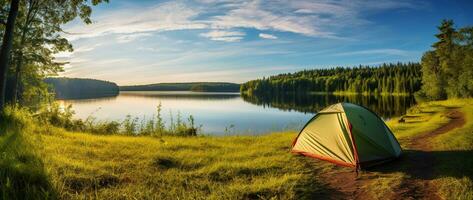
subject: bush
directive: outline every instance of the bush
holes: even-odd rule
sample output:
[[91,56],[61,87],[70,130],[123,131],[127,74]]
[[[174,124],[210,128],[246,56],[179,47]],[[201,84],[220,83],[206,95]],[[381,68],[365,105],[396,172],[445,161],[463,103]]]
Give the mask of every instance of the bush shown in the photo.
[[30,113],[27,109],[23,108],[19,108],[16,106],[6,106],[3,113],[1,113],[0,120],[1,125],[0,123],[1,132],[4,133],[8,131],[13,129],[17,131],[21,130],[26,126],[33,121],[33,120]]

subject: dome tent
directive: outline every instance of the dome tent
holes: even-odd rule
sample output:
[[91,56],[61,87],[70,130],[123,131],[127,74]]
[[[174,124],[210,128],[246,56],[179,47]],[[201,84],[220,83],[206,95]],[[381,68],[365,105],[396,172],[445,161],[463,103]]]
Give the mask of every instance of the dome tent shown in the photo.
[[370,166],[399,157],[402,151],[398,142],[392,133],[382,120],[373,112],[361,106],[349,103],[339,103],[330,106],[317,113],[302,129],[294,141],[292,147],[292,152],[319,159],[331,162],[339,165],[358,168]]

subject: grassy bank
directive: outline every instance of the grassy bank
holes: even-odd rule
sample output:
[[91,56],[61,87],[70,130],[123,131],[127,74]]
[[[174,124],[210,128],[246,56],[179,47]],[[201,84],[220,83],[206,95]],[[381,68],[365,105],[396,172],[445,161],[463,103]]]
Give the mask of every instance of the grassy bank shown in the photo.
[[288,146],[293,134],[276,134],[260,137],[199,137],[195,138],[163,137],[159,139],[147,137],[97,136],[79,133],[55,133],[51,135],[41,135],[45,163],[51,163],[46,167],[61,197],[69,199],[94,197],[110,199],[123,198],[154,199],[208,199],[266,198],[275,197],[282,199],[298,198],[296,192],[311,184],[308,177],[313,177],[312,171],[306,169],[300,159],[290,155],[288,151]]
[[14,110],[8,107],[0,123],[0,199],[56,199],[56,193],[51,183],[46,171],[43,160],[41,158],[41,146],[37,145],[40,138],[39,134],[35,133],[31,125],[33,120],[25,110]]
[[[331,188],[318,177],[322,174],[334,174],[351,169],[337,167],[328,163],[289,154],[289,146],[296,132],[275,133],[263,136],[187,137],[166,136],[158,137],[140,137],[109,135],[95,135],[68,131],[44,124],[38,125],[28,114],[21,111],[8,114],[7,119],[1,126],[0,147],[2,152],[0,172],[2,194],[4,199],[20,199],[29,197],[75,199],[93,198],[108,199],[157,199],[310,199],[336,193],[336,188]],[[440,195],[448,199],[471,199],[472,191],[473,135],[473,100],[452,100],[426,103],[411,108],[403,118],[405,122],[399,122],[396,118],[386,123],[393,130],[404,148],[406,154],[410,153],[406,141],[410,138],[422,133],[436,129],[449,120],[444,113],[453,107],[459,107],[467,116],[467,122],[463,128],[455,129],[428,142],[433,142],[436,159],[441,163],[435,169],[434,181],[438,186]],[[402,180],[411,177],[404,169],[411,167],[402,160],[387,164],[381,168],[360,173],[359,179],[367,183],[361,187],[375,198],[393,197]]]
[[[288,151],[294,133],[280,133],[263,136],[187,137],[166,136],[160,137],[142,137],[103,135],[96,135],[66,131],[52,126],[32,123],[25,123],[16,131],[8,129],[1,137],[3,146],[8,146],[24,153],[16,157],[17,152],[5,151],[6,154],[16,156],[8,160],[2,160],[2,180],[22,181],[13,188],[2,183],[4,199],[23,199],[26,191],[27,198],[37,197],[38,199],[58,197],[64,199],[87,199],[91,198],[106,199],[236,199],[244,198],[253,199],[268,199],[273,198],[284,199],[307,198],[325,191],[323,186],[314,179],[317,172],[307,167],[303,157],[292,156]],[[26,166],[13,173],[7,165],[17,165],[25,160],[24,155],[28,155]],[[12,136],[17,137],[14,144],[5,142]],[[24,114],[9,116],[13,119],[21,118]],[[9,122],[1,126],[17,127]],[[29,142],[28,148],[17,143]],[[28,177],[20,177],[15,173],[21,173]],[[30,164],[30,160],[36,161]]]

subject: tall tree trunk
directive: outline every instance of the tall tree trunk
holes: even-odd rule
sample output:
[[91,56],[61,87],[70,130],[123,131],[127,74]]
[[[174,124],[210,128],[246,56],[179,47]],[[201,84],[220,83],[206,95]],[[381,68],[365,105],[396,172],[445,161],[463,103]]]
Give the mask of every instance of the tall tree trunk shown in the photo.
[[26,19],[22,27],[21,32],[21,36],[20,43],[18,47],[18,53],[15,72],[14,81],[14,83],[12,87],[13,93],[12,103],[15,104],[19,102],[17,102],[20,98],[21,90],[20,92],[21,84],[21,75],[23,64],[23,51],[26,40],[26,36],[28,31],[28,29],[32,20],[36,14],[38,1],[33,0],[29,0],[28,13],[27,11]]
[[[14,81],[12,88],[13,92],[12,103],[14,104],[18,103],[17,101],[19,98],[20,93],[18,89],[20,87],[21,79],[21,72],[23,57],[22,49],[20,46],[20,51],[18,55],[18,60],[16,64],[16,67]],[[22,45],[21,43],[20,45]]]
[[0,52],[0,111],[3,111],[5,103],[6,83],[6,78],[12,46],[14,34],[14,30],[15,22],[18,12],[19,4],[19,0],[11,0],[11,4],[3,38],[3,41]]

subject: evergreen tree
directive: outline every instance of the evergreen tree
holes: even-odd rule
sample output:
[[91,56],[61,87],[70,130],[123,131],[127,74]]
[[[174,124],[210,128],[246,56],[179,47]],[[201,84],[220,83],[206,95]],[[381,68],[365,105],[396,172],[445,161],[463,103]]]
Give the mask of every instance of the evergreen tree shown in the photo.
[[450,96],[457,96],[456,83],[452,80],[457,80],[458,74],[457,66],[455,64],[452,58],[452,53],[455,48],[454,42],[454,38],[453,38],[456,33],[455,29],[453,27],[454,24],[452,20],[443,20],[441,24],[438,28],[439,29],[439,33],[435,35],[439,40],[431,46],[435,48],[434,49],[435,54],[438,58],[439,63],[441,71],[444,75],[442,78],[447,77],[452,77],[447,81],[441,83],[440,87],[444,87],[447,92]]
[[435,49],[425,53],[422,59],[423,84],[421,94],[430,99],[434,100],[439,99],[465,97],[473,97],[473,83],[472,79],[473,75],[473,27],[468,27],[462,28],[458,31],[453,28],[453,21],[449,20],[443,20],[441,24],[438,28],[439,32],[436,36],[439,40],[431,46]]

